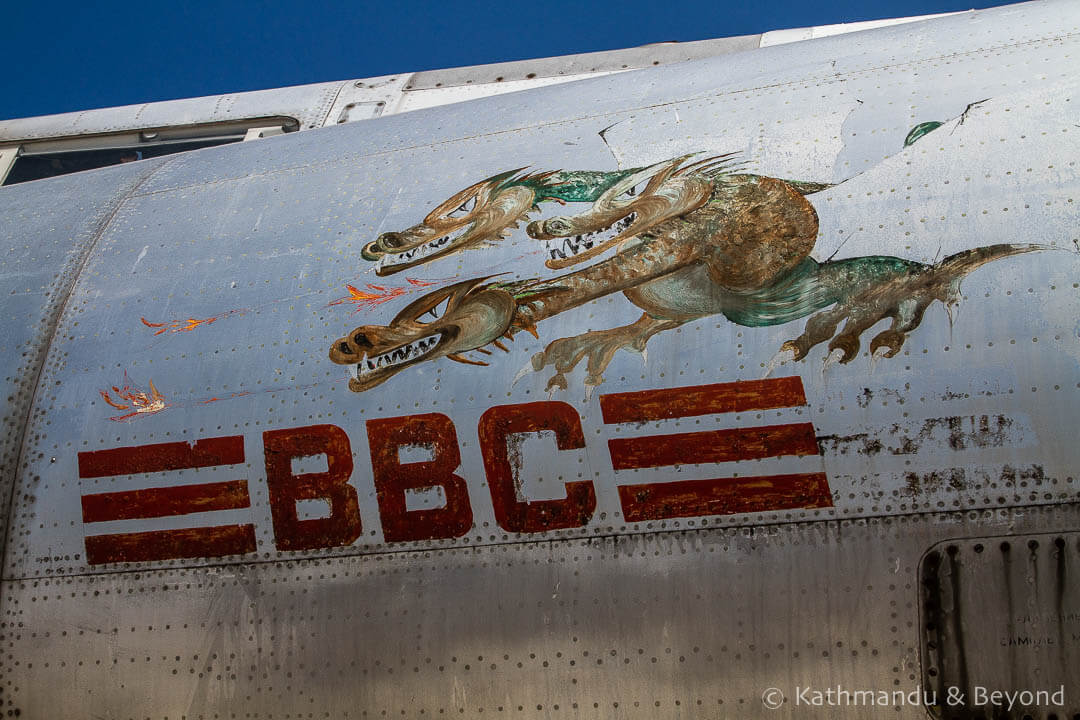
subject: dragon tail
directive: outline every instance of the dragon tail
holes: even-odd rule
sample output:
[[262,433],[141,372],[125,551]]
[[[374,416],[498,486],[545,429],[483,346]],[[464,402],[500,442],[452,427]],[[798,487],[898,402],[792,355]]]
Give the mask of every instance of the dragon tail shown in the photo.
[[996,260],[1017,255],[1046,249],[1045,246],[1033,244],[996,244],[966,250],[950,255],[935,265],[935,270],[945,276],[957,280],[969,274],[986,263]]

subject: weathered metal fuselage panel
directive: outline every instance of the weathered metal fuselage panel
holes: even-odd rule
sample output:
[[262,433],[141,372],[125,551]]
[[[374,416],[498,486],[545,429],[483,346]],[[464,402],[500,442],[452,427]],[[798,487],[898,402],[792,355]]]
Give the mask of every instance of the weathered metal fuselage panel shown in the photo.
[[[0,610],[0,703],[25,717],[512,715],[516,717],[909,717],[1069,717],[1080,710],[1076,675],[999,666],[957,676],[955,658],[982,654],[983,640],[936,639],[926,623],[978,628],[978,618],[950,604],[980,582],[1037,618],[1054,614],[1046,588],[1061,592],[1060,618],[1075,616],[1078,447],[1072,438],[1080,370],[1077,126],[1077,7],[1049,1],[630,73],[183,155],[144,168],[83,175],[95,194],[90,231],[72,219],[72,283],[57,283],[52,332],[26,341],[35,359],[7,381],[30,407],[17,433]],[[4,228],[20,222],[27,244],[50,238],[52,189],[71,187],[60,178],[0,192]],[[1041,542],[1041,564],[1067,574],[1050,582],[968,558],[976,538]],[[948,689],[1047,692],[1023,703],[948,704]],[[1075,658],[1076,628],[1052,636]],[[854,703],[826,691],[866,691]]]
[[1019,713],[1027,706],[1047,708],[1070,707],[1065,688],[1072,689],[1080,652],[1080,595],[1077,557],[1080,552],[1080,535],[1072,533],[1027,536],[1018,534],[939,543],[924,556],[920,565],[923,639],[923,685],[941,698],[964,696],[965,702],[942,703],[934,709],[939,717],[969,717],[978,713],[981,706],[992,705],[991,692],[1011,700]]

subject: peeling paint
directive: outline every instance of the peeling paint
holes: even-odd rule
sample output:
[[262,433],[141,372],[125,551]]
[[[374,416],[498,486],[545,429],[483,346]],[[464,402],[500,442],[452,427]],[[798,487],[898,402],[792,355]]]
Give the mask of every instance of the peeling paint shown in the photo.
[[996,477],[986,468],[967,469],[962,467],[935,470],[926,472],[908,472],[904,474],[904,493],[913,498],[925,493],[933,493],[943,489],[957,491],[969,491],[1004,487],[1013,488],[1026,486],[1028,482],[1040,482],[1046,479],[1043,465],[1034,464],[1023,468],[1017,468],[1010,465],[1003,466]]
[[821,453],[841,456],[854,455],[874,456],[884,452],[893,455],[911,455],[936,448],[958,451],[999,447],[1017,447],[1029,444],[1034,437],[1027,420],[1000,415],[973,415],[969,416],[951,416],[927,419],[917,423],[898,423],[848,435],[822,435],[817,438]]

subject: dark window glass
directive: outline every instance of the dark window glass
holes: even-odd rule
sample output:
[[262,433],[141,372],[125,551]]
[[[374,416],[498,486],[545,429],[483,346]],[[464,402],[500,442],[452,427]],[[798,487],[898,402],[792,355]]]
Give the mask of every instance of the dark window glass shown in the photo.
[[61,152],[48,154],[19,155],[3,184],[9,185],[93,169],[207,147],[215,146],[242,141],[243,135],[227,138],[220,138],[154,145],[148,145],[137,148],[129,148]]

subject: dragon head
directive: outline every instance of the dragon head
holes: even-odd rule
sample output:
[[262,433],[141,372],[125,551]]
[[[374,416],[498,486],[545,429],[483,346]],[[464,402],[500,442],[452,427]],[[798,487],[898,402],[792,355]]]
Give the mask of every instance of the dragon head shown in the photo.
[[554,173],[550,172],[518,175],[524,167],[487,178],[453,195],[434,209],[418,224],[401,231],[383,233],[362,249],[364,259],[376,262],[376,275],[387,276],[470,247],[477,247],[505,238],[534,207],[545,183]]
[[691,155],[682,156],[629,172],[601,194],[587,211],[573,216],[560,216],[529,223],[527,233],[535,239],[547,241],[549,259],[545,262],[549,268],[560,269],[584,261],[629,238],[643,234],[667,220],[684,215],[704,205],[712,195],[714,175],[728,170],[732,154],[707,158],[683,167]]
[[346,336],[336,340],[330,348],[329,357],[335,364],[355,366],[348,387],[355,392],[361,392],[377,386],[408,367],[441,357],[446,357],[471,364],[487,364],[459,357],[457,353],[470,351],[495,342],[508,331],[515,307],[515,300],[510,292],[486,283],[489,278],[479,278],[453,284],[427,294],[408,305],[386,325],[366,325],[358,327]]

